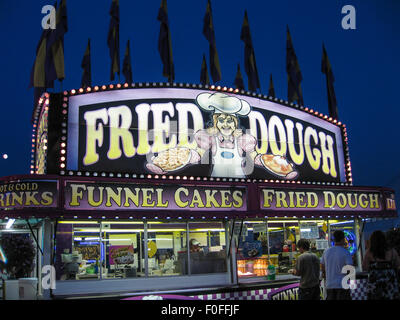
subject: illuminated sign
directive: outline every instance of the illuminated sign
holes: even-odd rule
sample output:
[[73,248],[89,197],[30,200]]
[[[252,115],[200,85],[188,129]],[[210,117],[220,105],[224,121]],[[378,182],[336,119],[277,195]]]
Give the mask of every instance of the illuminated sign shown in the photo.
[[86,182],[71,182],[67,181],[65,189],[66,198],[65,206],[67,209],[86,210],[96,209],[109,210],[133,210],[137,209],[158,210],[204,210],[243,211],[247,209],[247,199],[246,188],[242,187],[218,187],[166,185],[156,185],[125,183],[99,182],[92,183]]
[[34,169],[36,174],[46,174],[46,158],[47,154],[48,134],[48,109],[47,105],[42,108],[42,112],[39,118],[39,121],[37,127],[36,139],[35,160],[35,167]]
[[[0,179],[0,217],[8,217],[24,215],[34,216],[46,212],[39,209],[58,208],[52,212],[52,217],[68,215],[99,215],[121,217],[144,217],[148,216],[165,217],[190,217],[214,218],[246,217],[290,216],[294,217],[309,216],[356,217],[397,216],[397,212],[393,203],[395,199],[393,190],[384,188],[325,186],[319,187],[277,183],[267,185],[250,182],[205,182],[200,178],[192,179],[174,178],[130,179],[119,179],[104,177],[57,177],[47,176],[42,179],[28,176],[14,176]],[[246,227],[238,222],[237,234],[246,235]],[[264,225],[252,232],[262,232]]]
[[373,211],[380,212],[385,210],[384,204],[384,195],[379,191],[344,190],[326,189],[294,189],[272,188],[264,187],[260,189],[260,205],[261,209],[265,209],[277,211],[283,210],[288,211],[294,210],[299,211],[307,211],[311,210],[322,211],[327,211],[333,213],[347,211],[353,212],[358,211]]
[[269,292],[267,296],[267,300],[298,300],[298,297],[299,283],[295,283],[290,285],[279,288],[273,289]]
[[39,180],[25,180],[21,181],[0,183],[0,209],[17,209],[41,207],[57,207],[57,200],[58,194],[57,181]]
[[7,262],[7,258],[1,246],[0,247],[0,262],[3,262],[5,265]]
[[308,222],[310,223],[304,223],[300,224],[300,238],[309,239],[318,239],[319,237],[319,232],[317,223],[313,222]]
[[[352,256],[357,250],[356,238],[355,233],[344,230],[345,240],[344,248],[346,248]],[[332,241],[331,241],[331,246],[334,246],[336,242]],[[331,238],[334,239],[333,234],[332,232]]]
[[244,178],[331,182],[342,183],[351,181],[350,165],[347,156],[346,133],[343,125],[329,121],[322,115],[306,108],[281,104],[257,97],[241,95],[226,91],[215,91],[186,88],[131,88],[102,91],[96,86],[98,92],[65,93],[65,98],[68,102],[66,161],[59,166],[62,172],[75,172],[168,175],[243,179]]
[[109,246],[109,263],[110,265],[119,264],[133,264],[134,262],[134,250],[133,245],[117,245],[119,246],[111,245],[113,246]]
[[394,199],[388,198],[386,199],[387,203],[386,201],[386,206],[388,210],[396,210],[396,203]]

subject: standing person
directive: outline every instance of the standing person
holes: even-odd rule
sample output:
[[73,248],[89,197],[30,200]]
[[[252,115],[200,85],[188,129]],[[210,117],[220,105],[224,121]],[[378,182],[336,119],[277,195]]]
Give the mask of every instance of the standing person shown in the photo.
[[293,274],[301,277],[300,281],[299,292],[299,300],[320,300],[320,263],[318,258],[314,253],[309,252],[310,248],[310,242],[306,239],[300,239],[297,244],[298,249],[301,254],[298,258],[296,262],[296,267],[292,271]]
[[200,242],[195,239],[191,239],[189,245],[190,243],[190,252],[199,252],[203,251],[201,247],[200,246]]
[[342,270],[345,265],[353,265],[352,257],[348,251],[344,248],[345,242],[345,236],[343,230],[336,230],[333,235],[335,244],[333,247],[327,249],[324,253],[321,259],[321,267],[323,274],[325,280],[326,278],[327,300],[351,300],[350,289],[344,289],[342,285],[342,281],[345,275]]
[[369,272],[368,279],[367,292],[368,300],[389,300],[400,299],[399,290],[399,285],[396,273],[397,273],[400,267],[400,258],[395,249],[389,249],[387,245],[385,234],[381,231],[378,230],[373,232],[370,238],[370,245],[365,254],[362,265],[363,269],[364,270]]

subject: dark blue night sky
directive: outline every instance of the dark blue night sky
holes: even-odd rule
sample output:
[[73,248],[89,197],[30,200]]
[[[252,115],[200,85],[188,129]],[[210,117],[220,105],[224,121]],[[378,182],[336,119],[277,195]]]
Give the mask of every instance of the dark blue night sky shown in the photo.
[[[270,73],[272,73],[277,97],[287,101],[287,78],[285,68],[286,50],[286,24],[290,29],[303,77],[302,87],[305,105],[328,115],[325,81],[325,77],[321,72],[322,43],[324,42],[331,62],[336,81],[335,86],[339,109],[339,120],[347,124],[354,185],[388,186],[396,189],[398,201],[400,197],[400,137],[399,124],[400,108],[398,100],[400,67],[399,59],[400,45],[400,0],[297,1],[293,0],[269,1],[212,0],[212,5],[216,42],[221,64],[222,78],[220,85],[231,87],[235,78],[237,62],[241,64],[242,74],[247,85],[247,78],[244,72],[244,43],[239,39],[245,9],[247,9],[262,91],[267,94]],[[0,119],[1,132],[0,154],[9,154],[7,159],[0,158],[0,176],[29,173],[32,128],[30,122],[34,89],[28,89],[30,73],[34,61],[36,49],[41,33],[42,7],[55,1],[43,0],[0,0],[1,77],[0,84],[2,115]],[[62,84],[55,82],[55,91],[79,88],[81,81],[81,62],[89,37],[91,40],[92,70],[92,85],[110,84],[109,77],[110,62],[107,45],[107,38],[111,0],[67,0],[69,30],[65,37],[65,58],[66,78]],[[167,81],[162,75],[162,66],[157,47],[160,24],[156,19],[161,0],[138,1],[130,0],[120,0],[121,20],[120,31],[121,63],[125,51],[126,41],[130,39],[134,82],[154,82]],[[202,34],[203,22],[207,0],[190,1],[168,0],[168,10],[172,40],[176,82],[199,83],[200,71],[203,52],[208,57],[208,43]],[[356,30],[344,30],[341,25],[342,9],[347,4],[356,8]]]

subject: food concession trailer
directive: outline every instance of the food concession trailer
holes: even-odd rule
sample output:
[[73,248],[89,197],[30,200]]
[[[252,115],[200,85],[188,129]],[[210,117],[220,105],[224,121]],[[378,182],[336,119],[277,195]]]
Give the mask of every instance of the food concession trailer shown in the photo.
[[[105,299],[148,295],[177,294],[202,299],[296,299],[299,278],[290,274],[297,258],[296,243],[301,238],[310,239],[313,252],[319,255],[331,245],[331,235],[337,228],[345,231],[348,249],[352,255],[357,270],[361,271],[361,260],[363,248],[362,231],[365,219],[397,217],[393,190],[387,188],[353,186],[346,129],[344,124],[312,109],[262,95],[223,87],[168,83],[143,83],[98,86],[43,95],[36,109],[32,135],[31,175],[3,177],[0,181],[0,214],[2,219],[38,219],[39,237],[37,245],[43,253],[38,260],[38,271],[45,265],[53,265],[55,270],[55,286],[45,289],[39,280],[39,291],[46,298],[88,297]],[[354,299],[364,299],[362,278],[352,293]]]

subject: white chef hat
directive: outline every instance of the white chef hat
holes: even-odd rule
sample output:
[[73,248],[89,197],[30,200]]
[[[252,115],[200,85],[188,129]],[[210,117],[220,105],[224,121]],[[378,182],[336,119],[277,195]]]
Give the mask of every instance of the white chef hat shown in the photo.
[[214,113],[235,114],[241,116],[245,116],[249,114],[250,110],[250,105],[246,101],[233,96],[218,92],[213,93],[202,93],[198,95],[196,99],[199,106],[204,110],[210,111],[214,111]]

